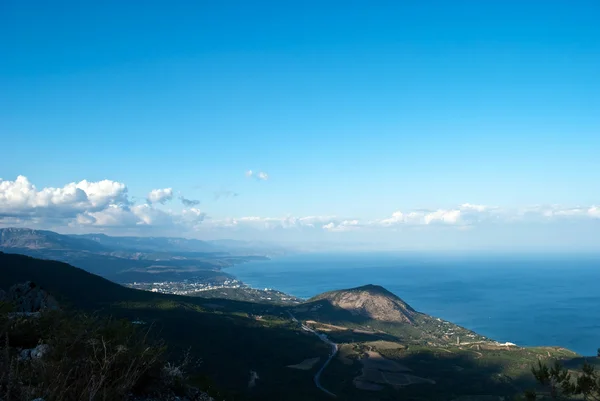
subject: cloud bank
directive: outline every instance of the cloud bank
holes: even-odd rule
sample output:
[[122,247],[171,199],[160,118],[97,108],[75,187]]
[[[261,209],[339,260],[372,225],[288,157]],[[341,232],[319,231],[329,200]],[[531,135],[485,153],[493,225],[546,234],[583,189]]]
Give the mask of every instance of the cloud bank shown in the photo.
[[192,235],[203,232],[231,233],[240,232],[276,232],[321,233],[325,235],[348,235],[355,233],[391,232],[415,228],[442,227],[462,230],[478,227],[504,227],[521,223],[592,222],[600,227],[600,206],[596,205],[566,207],[559,205],[536,205],[519,208],[506,208],[466,203],[450,208],[403,210],[397,210],[375,219],[363,219],[358,216],[284,216],[276,217],[250,216],[217,218],[197,208],[199,201],[179,196],[183,209],[175,211],[166,208],[165,204],[173,199],[173,188],[155,189],[147,194],[146,203],[136,204],[129,195],[127,186],[123,183],[107,180],[92,182],[85,180],[69,183],[60,188],[48,187],[39,189],[24,176],[18,176],[14,181],[0,179],[0,226],[14,225],[43,228],[70,227],[92,232],[102,228],[137,230],[153,228],[160,232]]
[[162,205],[173,199],[173,190],[169,188],[152,190],[147,196],[147,203],[135,205],[128,195],[128,189],[124,183],[108,180],[93,182],[84,181],[70,183],[60,188],[49,187],[38,190],[25,176],[19,176],[13,181],[0,179],[0,226],[15,225],[36,227],[57,226],[106,227],[144,227],[142,226],[192,228],[204,220],[205,214],[194,208],[189,208],[177,213],[156,208],[156,204]]

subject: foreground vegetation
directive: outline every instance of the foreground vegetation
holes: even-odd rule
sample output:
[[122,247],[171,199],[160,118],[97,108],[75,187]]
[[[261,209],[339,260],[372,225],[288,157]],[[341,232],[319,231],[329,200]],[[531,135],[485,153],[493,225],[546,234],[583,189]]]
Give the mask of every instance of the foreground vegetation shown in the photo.
[[[529,390],[525,393],[528,401],[533,401],[541,397],[550,398],[554,400],[578,398],[582,398],[583,400],[600,401],[600,372],[597,367],[592,364],[589,360],[584,360],[580,370],[575,371],[557,361],[551,367],[541,362],[532,368],[532,372],[539,384],[543,387],[542,391]],[[600,349],[598,349],[597,357],[600,358]]]
[[178,396],[192,396],[186,382],[185,370],[188,360],[178,364],[167,363],[164,343],[152,336],[150,328],[141,329],[126,320],[119,320],[80,313],[72,314],[59,311],[47,311],[35,316],[14,315],[10,313],[11,305],[2,304],[0,316],[0,335],[3,340],[0,361],[0,398],[4,400],[29,401],[38,397],[48,401],[111,400],[128,400],[138,396],[151,396],[166,400],[173,399]]

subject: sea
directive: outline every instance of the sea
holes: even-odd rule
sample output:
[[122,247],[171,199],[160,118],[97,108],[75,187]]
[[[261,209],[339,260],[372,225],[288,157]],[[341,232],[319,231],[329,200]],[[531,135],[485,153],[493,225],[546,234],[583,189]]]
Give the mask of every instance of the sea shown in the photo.
[[371,284],[381,285],[401,298],[418,311],[453,322],[499,342],[511,342],[521,346],[541,346],[548,345],[565,347],[583,355],[595,355],[600,347],[600,254],[555,254],[437,253],[433,254],[415,253],[338,253],[334,254],[304,254],[272,258],[267,261],[256,261],[235,266],[226,270],[251,287],[276,289],[302,298],[309,298],[322,292]]

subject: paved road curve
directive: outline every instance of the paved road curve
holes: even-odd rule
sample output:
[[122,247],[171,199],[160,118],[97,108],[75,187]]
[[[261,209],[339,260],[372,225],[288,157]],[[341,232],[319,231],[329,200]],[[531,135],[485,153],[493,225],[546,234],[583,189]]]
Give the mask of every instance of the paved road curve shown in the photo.
[[326,389],[320,384],[320,380],[321,374],[338,352],[338,347],[335,343],[328,339],[325,334],[321,334],[299,322],[289,310],[288,313],[292,319],[294,321],[300,324],[302,329],[315,335],[322,341],[331,346],[331,353],[329,357],[315,375],[314,380],[315,384],[320,390],[333,397],[337,397],[335,394]]

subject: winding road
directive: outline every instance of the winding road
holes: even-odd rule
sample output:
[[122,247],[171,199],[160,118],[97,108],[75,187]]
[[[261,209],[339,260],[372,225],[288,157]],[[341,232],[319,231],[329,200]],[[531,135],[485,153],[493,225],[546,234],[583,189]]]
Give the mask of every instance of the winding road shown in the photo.
[[315,375],[314,378],[314,383],[320,390],[333,397],[337,397],[337,395],[324,388],[321,384],[320,381],[321,374],[338,352],[338,348],[337,344],[328,339],[326,335],[319,333],[307,326],[298,321],[293,314],[289,311],[287,311],[293,321],[300,324],[301,328],[305,331],[309,332],[315,335],[322,341],[331,346],[331,354]]

